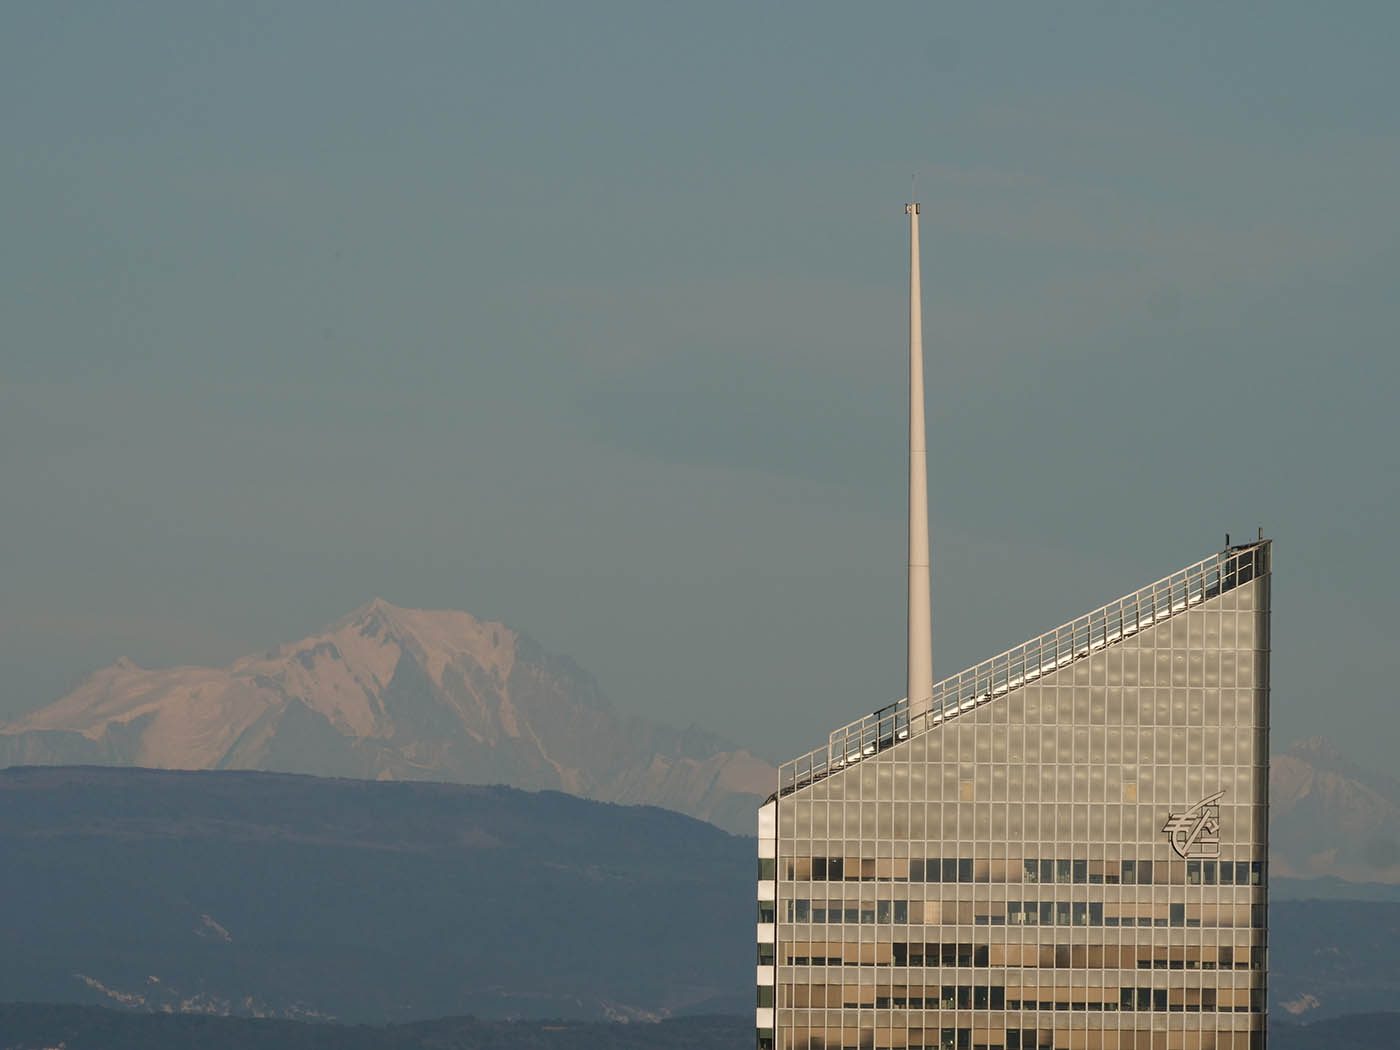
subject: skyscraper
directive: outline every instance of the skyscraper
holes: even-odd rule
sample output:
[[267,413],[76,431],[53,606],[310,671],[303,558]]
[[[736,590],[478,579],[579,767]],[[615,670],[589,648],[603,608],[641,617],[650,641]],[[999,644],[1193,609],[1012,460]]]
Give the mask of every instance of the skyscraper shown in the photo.
[[[759,1050],[916,1050],[1261,1050],[1265,1039],[1270,541],[1262,539],[1228,548],[930,687],[931,696],[900,700],[831,733],[825,745],[781,766],[777,791],[759,811],[757,1022]],[[919,380],[917,206],[911,206],[910,693],[930,656],[916,630],[921,559],[915,501],[922,497],[922,433],[915,434],[915,379]]]

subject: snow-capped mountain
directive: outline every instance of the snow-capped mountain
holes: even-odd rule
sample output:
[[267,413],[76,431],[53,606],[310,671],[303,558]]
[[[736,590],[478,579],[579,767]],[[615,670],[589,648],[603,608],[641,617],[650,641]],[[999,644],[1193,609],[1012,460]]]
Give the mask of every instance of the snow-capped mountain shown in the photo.
[[662,805],[750,834],[756,807],[776,783],[769,764],[698,729],[678,730],[616,713],[585,671],[502,624],[481,621],[464,612],[405,609],[377,599],[318,634],[266,654],[250,655],[223,669],[187,667],[148,671],[124,659],[91,675],[70,694],[10,725],[0,726],[0,764],[96,763],[186,769],[241,768],[368,778],[426,779],[558,789],[599,800]]

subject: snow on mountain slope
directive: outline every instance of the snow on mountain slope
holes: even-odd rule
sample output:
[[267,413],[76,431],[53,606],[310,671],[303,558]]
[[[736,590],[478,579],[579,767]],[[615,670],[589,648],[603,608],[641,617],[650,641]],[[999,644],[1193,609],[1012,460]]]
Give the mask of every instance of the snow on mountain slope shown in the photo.
[[246,656],[224,669],[189,667],[145,671],[125,659],[88,677],[74,692],[9,726],[0,726],[0,764],[86,762],[172,768],[247,768],[371,778],[437,779],[472,783],[497,782],[528,788],[555,788],[601,800],[662,805],[751,834],[754,809],[775,783],[769,764],[698,730],[679,731],[615,713],[586,672],[502,624],[480,621],[464,612],[403,609],[378,598],[320,633],[268,653]]

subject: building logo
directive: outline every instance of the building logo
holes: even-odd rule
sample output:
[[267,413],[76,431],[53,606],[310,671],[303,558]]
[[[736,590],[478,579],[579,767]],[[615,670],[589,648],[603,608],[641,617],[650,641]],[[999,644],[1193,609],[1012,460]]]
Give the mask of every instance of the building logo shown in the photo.
[[1219,802],[1224,793],[1223,789],[1200,801],[1185,811],[1172,814],[1162,829],[1176,853],[1185,859],[1214,859],[1220,856],[1220,815]]

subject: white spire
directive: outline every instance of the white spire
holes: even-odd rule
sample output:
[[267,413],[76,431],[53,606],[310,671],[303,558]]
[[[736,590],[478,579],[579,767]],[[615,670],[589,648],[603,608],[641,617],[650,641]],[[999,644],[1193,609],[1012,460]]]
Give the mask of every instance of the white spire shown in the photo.
[[918,220],[919,203],[905,205],[910,222],[909,371],[910,385],[909,440],[908,605],[907,682],[908,712],[911,720],[928,712],[931,703],[933,688],[930,581],[931,556],[928,527],[927,464],[923,369],[921,290]]

